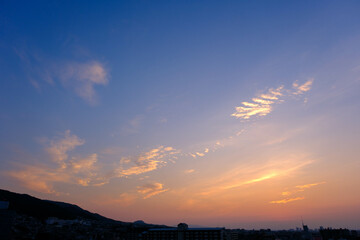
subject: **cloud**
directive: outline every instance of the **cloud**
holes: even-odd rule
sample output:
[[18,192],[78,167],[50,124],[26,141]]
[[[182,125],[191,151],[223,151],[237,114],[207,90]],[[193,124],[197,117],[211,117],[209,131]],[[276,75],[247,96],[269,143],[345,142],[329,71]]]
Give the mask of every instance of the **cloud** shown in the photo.
[[267,180],[275,177],[279,175],[280,174],[273,172],[275,173],[266,174],[262,176],[258,177],[248,180],[244,181],[229,185],[224,187],[224,189],[230,189],[238,187],[245,185],[259,182]]
[[168,161],[173,161],[179,151],[169,146],[166,147],[162,146],[152,149],[137,156],[122,158],[112,171],[101,169],[98,163],[99,154],[93,153],[86,156],[74,155],[69,154],[77,147],[82,145],[86,142],[74,134],[72,134],[70,130],[66,130],[63,134],[47,141],[47,145],[44,150],[49,154],[51,159],[56,165],[47,162],[47,165],[42,164],[22,165],[18,165],[18,170],[6,171],[5,174],[10,177],[17,180],[23,185],[29,189],[40,192],[49,193],[58,193],[53,189],[56,183],[76,184],[82,186],[101,186],[107,183],[113,178],[127,177],[133,175],[137,175],[155,170],[166,165]]
[[295,186],[295,189],[290,191],[286,191],[282,192],[283,197],[284,196],[287,196],[292,195],[296,193],[305,191],[305,190],[313,187],[316,186],[327,183],[323,181],[324,182],[320,182],[308,184]]
[[145,196],[142,198],[146,199],[161,193],[168,191],[170,189],[164,189],[163,184],[161,183],[156,182],[154,183],[150,183],[140,186],[137,187],[137,191],[142,194]]
[[114,201],[116,204],[121,204],[123,206],[128,206],[132,205],[135,201],[137,197],[133,194],[128,193],[124,193],[120,194]]
[[67,152],[73,150],[75,147],[83,145],[86,142],[75,135],[71,135],[71,134],[70,130],[66,130],[62,138],[56,138],[55,140],[51,140],[50,142],[50,146],[46,148],[46,150],[50,155],[52,160],[60,165],[61,165],[62,168],[66,168],[66,165],[65,160],[67,160],[68,156]]
[[292,85],[293,90],[286,90],[283,85],[275,89],[271,88],[265,93],[259,95],[251,99],[251,101],[246,101],[242,102],[240,106],[235,107],[235,111],[231,116],[242,119],[247,120],[254,117],[259,116],[265,116],[273,111],[273,105],[277,103],[282,102],[284,97],[291,95],[300,95],[310,90],[315,79],[311,78],[301,85],[296,80]]
[[275,89],[269,89],[266,93],[254,98],[252,98],[252,102],[242,102],[241,106],[236,107],[235,109],[236,111],[231,116],[242,119],[250,119],[251,117],[258,116],[265,116],[271,112],[272,110],[272,105],[279,101],[279,97],[283,96],[283,86],[281,86]]
[[212,182],[212,186],[203,189],[205,190],[199,194],[203,195],[216,194],[220,194],[220,192],[231,190],[242,187],[252,184],[260,183],[266,181],[276,178],[285,177],[290,174],[294,175],[293,174],[300,169],[312,163],[312,161],[301,158],[293,158],[271,161],[257,165],[242,166],[227,172],[222,175],[217,177],[216,181]]
[[268,146],[271,145],[275,145],[280,144],[289,140],[290,139],[303,132],[305,129],[304,127],[300,127],[298,128],[293,128],[289,130],[285,131],[282,131],[272,130],[272,132],[268,135],[273,136],[273,137],[264,142],[264,145]]
[[297,197],[295,198],[288,198],[280,200],[272,201],[269,203],[274,204],[285,204],[290,202],[297,201],[305,199],[304,197]]
[[104,195],[105,196],[100,196],[97,198],[92,200],[92,202],[97,203],[95,204],[103,206],[106,205],[118,206],[120,205],[124,207],[130,206],[133,204],[134,204],[138,197],[136,193],[127,193],[125,192],[114,196]]
[[164,123],[164,124],[168,122],[168,119],[166,118],[161,118],[160,121],[160,123]]
[[83,158],[73,157],[69,162],[68,166],[69,166],[67,170],[71,175],[76,176],[77,183],[83,186],[100,186],[108,182],[108,180],[104,178],[99,177],[98,168],[96,164],[98,161],[98,155],[95,153]]
[[44,166],[23,166],[21,170],[11,171],[7,172],[6,174],[11,177],[19,181],[22,185],[31,190],[39,192],[57,194],[53,187],[54,182],[69,182],[69,176],[60,172],[57,172]]
[[42,83],[50,84],[50,85],[55,86],[57,81],[61,82],[63,86],[71,88],[75,93],[90,104],[95,104],[97,101],[97,97],[95,89],[95,85],[107,85],[109,81],[109,72],[101,61],[91,60],[79,62],[80,61],[57,60],[47,59],[38,52],[34,53],[21,49],[13,49],[23,63],[24,70],[32,86],[40,92],[42,88]]
[[[315,186],[317,186],[325,183],[327,182],[316,182],[318,183],[314,183],[308,184],[295,186],[295,190],[287,191],[282,192],[281,195],[284,196],[288,196],[293,195],[300,192],[304,192],[306,190]],[[295,197],[293,198],[288,198],[280,200],[272,201],[269,203],[274,203],[279,204],[284,203],[282,204],[290,202],[304,199],[304,197]]]
[[[203,152],[187,153],[194,158],[200,157],[204,157],[205,155],[209,153],[210,150],[214,151],[219,146],[216,144],[212,147],[213,146],[207,147],[205,148]],[[219,144],[220,146],[220,143]]]
[[190,174],[195,172],[195,170],[193,169],[187,169],[189,170],[185,170],[184,173],[186,174]]
[[242,135],[245,131],[244,129],[241,130],[236,133],[236,136],[238,136]]
[[142,123],[144,120],[144,115],[137,115],[132,119],[127,122],[122,128],[122,132],[125,134],[133,134],[138,133],[140,128],[141,128]]
[[318,185],[326,183],[327,182],[322,181],[324,182],[310,183],[312,184],[300,185],[296,186],[296,188],[301,189],[307,189]]
[[77,172],[90,171],[94,169],[95,168],[94,165],[97,161],[97,154],[95,153],[90,155],[86,158],[82,158],[78,159],[74,158],[70,161],[70,165],[73,170],[77,173]]
[[155,170],[167,164],[167,160],[171,159],[172,155],[173,155],[179,152],[174,149],[175,148],[169,147],[160,146],[151,150],[147,152],[143,153],[136,157],[128,157],[120,159],[120,165],[118,169],[116,169],[116,177],[123,177],[133,175],[137,175]]
[[54,188],[54,184],[59,183],[75,184],[83,186],[100,186],[108,182],[106,180],[98,176],[94,164],[97,160],[96,155],[90,155],[90,160],[87,160],[87,162],[91,161],[91,168],[88,163],[86,168],[81,168],[82,165],[77,164],[78,168],[74,168],[70,167],[66,168],[52,168],[48,166],[40,165],[35,165],[31,166],[27,165],[21,166],[21,170],[15,170],[6,172],[6,176],[7,175],[20,182],[25,187],[34,191],[46,193],[50,193],[59,194]]
[[56,193],[53,187],[55,183],[66,183],[73,184],[73,183],[84,186],[97,186],[105,183],[109,180],[98,176],[98,168],[96,164],[98,160],[98,156],[96,153],[88,155],[87,157],[81,157],[77,156],[69,157],[69,151],[73,150],[78,146],[82,145],[86,142],[67,130],[65,133],[49,141],[49,143],[45,150],[50,156],[53,162],[57,163],[57,166],[39,164],[27,165],[20,165],[20,169],[7,172],[7,175],[19,181],[23,185],[28,188],[35,191],[47,193]]
[[311,88],[314,81],[313,77],[312,79],[311,77],[310,79],[306,81],[306,82],[301,85],[297,82],[299,81],[295,81],[292,86],[295,91],[294,90],[293,94],[298,95],[303,94],[305,92],[309,91]]
[[94,89],[95,85],[108,85],[108,73],[102,63],[95,61],[90,61],[84,63],[74,62],[66,64],[59,72],[59,76],[62,82],[65,86],[69,86],[73,88],[78,95],[85,100],[92,104],[96,103],[96,93]]

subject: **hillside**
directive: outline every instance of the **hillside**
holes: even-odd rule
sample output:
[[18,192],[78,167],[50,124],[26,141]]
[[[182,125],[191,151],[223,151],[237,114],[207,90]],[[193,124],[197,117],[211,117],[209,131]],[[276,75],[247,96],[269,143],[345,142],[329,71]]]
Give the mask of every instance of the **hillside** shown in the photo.
[[79,207],[79,206],[67,203],[47,200],[42,200],[31,196],[26,194],[21,194],[12,192],[5,190],[0,190],[0,200],[10,202],[9,209],[18,212],[16,213],[27,215],[36,218],[40,220],[44,220],[50,217],[56,217],[60,219],[71,219],[82,218],[92,220],[108,221],[120,223],[124,223],[122,222],[113,220],[102,216],[96,213],[92,213]]

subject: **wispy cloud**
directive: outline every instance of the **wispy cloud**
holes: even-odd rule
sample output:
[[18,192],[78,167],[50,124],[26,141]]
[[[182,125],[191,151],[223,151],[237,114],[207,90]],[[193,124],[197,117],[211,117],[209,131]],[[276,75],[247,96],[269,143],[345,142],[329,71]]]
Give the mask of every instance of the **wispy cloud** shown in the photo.
[[125,124],[122,128],[122,132],[125,134],[131,134],[138,133],[141,127],[142,123],[144,120],[144,115],[138,115],[136,116],[130,120],[129,120],[127,124]]
[[71,134],[70,130],[66,130],[64,134],[62,136],[50,141],[50,143],[46,150],[50,155],[52,160],[60,165],[61,165],[62,168],[66,168],[66,165],[65,160],[69,159],[68,158],[68,154],[67,153],[75,148],[75,147],[83,145],[85,141],[76,136]]
[[262,176],[258,177],[248,180],[243,181],[233,184],[229,185],[224,187],[224,189],[229,189],[238,187],[249,184],[260,182],[273,178],[279,175],[278,173],[274,172],[272,173],[266,174]]
[[146,199],[164,192],[168,191],[170,189],[164,189],[164,187],[162,183],[154,182],[156,183],[150,183],[140,186],[137,187],[137,191],[142,194],[145,196],[142,198]]
[[61,80],[64,85],[72,87],[79,96],[88,102],[92,104],[96,103],[96,93],[94,89],[95,85],[108,85],[108,73],[103,64],[97,61],[83,62],[85,63],[74,62],[66,64],[64,68],[59,71],[59,76]]
[[242,166],[242,167],[238,169],[234,169],[226,173],[221,177],[218,177],[217,181],[213,183],[211,187],[205,188],[201,195],[217,194],[220,192],[234,189],[238,188],[252,184],[256,184],[276,178],[287,176],[289,174],[293,174],[300,169],[307,165],[311,164],[313,162],[310,160],[306,160],[302,159],[283,160],[271,161],[267,163],[259,165]]
[[100,85],[106,86],[109,81],[109,72],[103,63],[95,60],[81,61],[60,60],[46,59],[38,53],[31,53],[27,51],[19,49],[13,49],[23,63],[24,70],[32,86],[40,92],[43,88],[43,82],[47,85],[49,84],[55,87],[58,80],[62,85],[72,90],[80,97],[92,105],[97,103],[97,95],[95,90],[95,86]]
[[195,170],[193,169],[187,169],[189,170],[185,170],[184,173],[186,174],[190,174],[195,172]]
[[290,202],[297,201],[305,199],[305,197],[298,197],[294,198],[289,198],[273,201],[269,202],[272,204],[285,204]]
[[123,177],[133,175],[137,175],[155,170],[165,165],[170,158],[175,154],[179,152],[174,149],[175,148],[169,147],[160,146],[157,148],[155,148],[147,152],[143,153],[136,157],[127,157],[121,159],[119,168],[116,171],[116,175],[119,177]]
[[[97,174],[98,169],[96,165],[95,164],[97,163],[98,159],[98,154],[94,153],[85,158],[78,158],[74,157],[70,160],[69,164],[69,168],[71,172],[78,175],[79,176],[78,181],[79,184],[84,186],[95,185],[101,185],[105,183],[104,181],[96,182],[92,182],[94,181],[93,177],[97,177],[98,173]],[[100,180],[100,178],[97,179]]]
[[304,83],[300,85],[298,82],[299,81],[295,81],[292,86],[295,91],[294,90],[293,94],[298,95],[303,94],[305,92],[309,91],[311,88],[314,81],[314,80],[315,79],[311,78]]
[[241,119],[247,120],[254,117],[259,116],[265,116],[273,111],[273,105],[280,102],[284,101],[284,97],[291,95],[299,95],[304,93],[310,90],[315,79],[311,78],[304,83],[300,85],[296,80],[292,85],[293,90],[288,90],[281,86],[277,88],[271,88],[264,93],[260,94],[255,97],[250,100],[252,101],[246,101],[242,102],[240,106],[235,107],[235,111],[231,116]]
[[209,153],[211,147],[212,151],[213,149],[214,151],[217,146],[216,144],[212,147],[213,146],[206,147],[203,151],[199,151],[194,153],[190,153],[188,154],[194,158],[200,157],[204,157],[205,155]]
[[112,171],[101,168],[98,162],[99,154],[93,153],[86,156],[74,155],[70,153],[77,147],[86,144],[84,140],[67,130],[62,134],[50,140],[47,140],[47,144],[44,150],[49,154],[52,161],[56,163],[56,167],[50,161],[45,164],[21,165],[17,165],[19,170],[7,171],[5,174],[17,180],[26,187],[35,191],[47,193],[57,193],[54,189],[55,183],[61,183],[76,184],[82,186],[100,186],[106,184],[112,179],[126,177],[133,175],[137,175],[155,170],[166,165],[168,161],[173,161],[179,151],[171,147],[160,146],[149,151],[142,153],[138,156],[121,158],[120,162],[117,163]]
[[95,199],[91,200],[91,201],[100,206],[105,206],[103,205],[112,206],[117,206],[122,205],[120,206],[126,207],[130,206],[134,204],[138,198],[138,194],[134,193],[130,193],[124,192],[123,193],[112,196],[106,195],[100,196]]
[[254,98],[253,97],[251,102],[242,102],[241,106],[235,108],[236,112],[231,115],[237,118],[244,119],[250,119],[251,117],[258,116],[264,116],[268,114],[272,111],[272,105],[279,101],[279,97],[283,96],[283,86],[281,86],[275,89],[269,89],[265,94],[261,94],[260,96]]
[[296,188],[301,189],[307,189],[321,184],[325,184],[327,182],[322,181],[324,182],[311,183],[311,184],[300,185],[296,186]]
[[196,155],[202,157],[206,154],[205,153],[197,152],[196,151]]
[[[280,194],[283,196],[288,196],[293,195],[300,192],[304,192],[307,189],[326,183],[327,182],[316,182],[318,183],[314,183],[308,184],[295,186],[295,189],[290,191],[285,191]],[[271,204],[275,203],[276,204],[284,204],[290,202],[300,200],[302,200],[306,197],[294,197],[292,198],[287,198],[270,202]]]
[[97,164],[98,160],[98,155],[95,153],[85,157],[81,157],[77,156],[69,157],[69,152],[79,146],[83,145],[86,142],[67,130],[65,133],[49,141],[48,145],[45,149],[49,154],[53,162],[58,163],[57,167],[54,167],[50,164],[46,165],[42,164],[24,165],[19,165],[20,169],[7,172],[6,174],[22,183],[26,187],[32,190],[47,193],[56,193],[53,187],[56,182],[76,184],[84,186],[92,185],[93,186],[104,184],[107,180],[103,178],[99,177]]
[[322,182],[312,183],[310,184],[300,185],[293,187],[295,188],[294,190],[286,191],[282,192],[283,197],[284,196],[288,196],[296,193],[305,191],[305,190],[313,187],[316,186],[327,183],[324,181]]
[[58,194],[53,187],[53,182],[69,182],[69,175],[65,174],[61,171],[55,171],[52,169],[45,166],[21,166],[21,170],[17,170],[6,172],[7,175],[20,182],[24,186],[29,189],[34,191],[46,193]]

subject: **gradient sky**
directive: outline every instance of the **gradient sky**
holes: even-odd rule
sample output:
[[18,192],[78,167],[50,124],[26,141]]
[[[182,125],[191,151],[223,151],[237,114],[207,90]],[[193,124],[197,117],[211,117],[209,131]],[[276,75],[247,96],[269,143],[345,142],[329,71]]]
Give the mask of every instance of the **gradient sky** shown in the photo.
[[255,229],[260,228],[285,229],[299,227],[303,218],[310,228],[337,227],[360,228],[360,1],[85,1],[0,1],[0,188],[30,194],[40,198],[69,202],[111,218],[126,221],[143,220],[147,222],[174,225],[182,221],[192,225]]

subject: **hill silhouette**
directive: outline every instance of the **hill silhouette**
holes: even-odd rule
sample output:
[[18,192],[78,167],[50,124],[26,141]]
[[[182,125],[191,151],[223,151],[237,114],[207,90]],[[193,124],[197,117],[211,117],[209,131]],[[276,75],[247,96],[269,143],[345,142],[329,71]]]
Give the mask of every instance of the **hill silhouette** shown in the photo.
[[31,216],[40,220],[44,220],[50,217],[56,217],[60,219],[64,219],[69,220],[79,218],[94,220],[116,222],[121,223],[125,223],[123,222],[114,220],[100,215],[96,213],[92,213],[88,211],[83,209],[76,205],[63,202],[59,202],[39,199],[31,196],[27,194],[21,194],[12,192],[5,190],[0,189],[0,200],[10,202],[9,209],[15,211],[20,214]]

